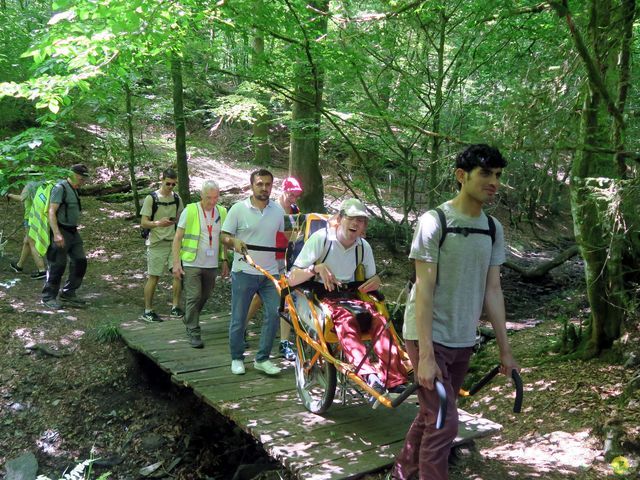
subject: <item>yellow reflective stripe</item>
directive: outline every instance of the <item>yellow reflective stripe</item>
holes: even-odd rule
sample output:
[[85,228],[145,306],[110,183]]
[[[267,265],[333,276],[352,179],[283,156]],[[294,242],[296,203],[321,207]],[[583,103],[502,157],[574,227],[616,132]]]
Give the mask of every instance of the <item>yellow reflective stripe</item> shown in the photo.
[[193,203],[185,206],[186,214],[185,232],[181,244],[180,259],[187,261],[191,261],[195,260],[197,252],[198,243],[200,236],[200,226],[197,203]]

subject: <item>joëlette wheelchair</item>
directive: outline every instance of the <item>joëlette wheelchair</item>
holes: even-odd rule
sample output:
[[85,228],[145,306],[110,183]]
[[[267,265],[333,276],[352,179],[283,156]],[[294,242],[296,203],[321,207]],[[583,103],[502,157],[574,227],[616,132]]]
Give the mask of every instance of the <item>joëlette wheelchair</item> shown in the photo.
[[[417,389],[417,385],[411,384],[395,398],[391,398],[387,392],[379,392],[369,385],[359,372],[362,365],[355,365],[345,361],[341,346],[327,308],[318,297],[318,284],[312,281],[290,288],[286,278],[276,279],[246,255],[243,259],[273,281],[282,299],[282,306],[280,316],[292,326],[296,336],[296,357],[295,368],[297,392],[305,408],[313,413],[320,414],[327,411],[334,401],[338,384],[342,395],[342,402],[346,403],[348,391],[358,396],[371,399],[374,408],[380,405],[390,408],[396,408]],[[356,298],[373,304],[377,312],[381,313],[385,318],[391,337],[404,361],[409,365],[408,356],[390,318],[389,313],[383,300],[373,293],[363,293],[356,289],[362,282],[353,282],[344,289]],[[313,232],[326,227],[328,216],[318,214],[306,214],[301,235],[305,241]],[[366,353],[372,354],[372,339],[367,330],[367,323],[371,320],[368,312],[355,308],[346,301],[344,306],[355,314],[360,323],[362,334],[361,339],[370,344]],[[441,383],[436,380],[436,387],[440,400],[440,411],[438,417],[438,425],[442,426],[446,413],[446,393]]]

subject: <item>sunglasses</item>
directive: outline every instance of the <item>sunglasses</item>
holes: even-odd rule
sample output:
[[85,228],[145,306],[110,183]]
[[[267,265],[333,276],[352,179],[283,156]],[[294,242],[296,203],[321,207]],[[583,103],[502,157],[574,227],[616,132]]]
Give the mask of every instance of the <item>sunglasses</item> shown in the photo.
[[173,187],[177,185],[177,183],[175,182],[164,182],[165,186],[169,187]]

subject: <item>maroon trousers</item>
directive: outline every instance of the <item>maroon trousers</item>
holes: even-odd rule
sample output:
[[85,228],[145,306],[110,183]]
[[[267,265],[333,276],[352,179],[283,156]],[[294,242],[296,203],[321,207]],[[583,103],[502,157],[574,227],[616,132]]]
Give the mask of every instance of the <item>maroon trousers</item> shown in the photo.
[[[447,414],[444,426],[440,431],[435,428],[439,404],[438,396],[435,390],[428,390],[423,387],[418,388],[419,411],[407,434],[404,446],[397,458],[392,473],[392,478],[400,480],[418,479],[423,480],[448,480],[448,459],[453,440],[457,437],[458,425],[457,397],[467,371],[473,348],[450,348],[434,343],[434,352],[436,361],[443,375],[443,383],[447,396]],[[415,371],[417,373],[419,354],[418,341],[408,340],[405,345]]]
[[357,304],[358,308],[365,308],[371,315],[371,321],[370,334],[372,339],[374,351],[379,360],[379,365],[376,369],[367,356],[367,348],[361,339],[361,331],[359,323],[354,314],[339,304],[339,300],[324,298],[323,302],[330,310],[333,323],[344,353],[348,361],[357,367],[364,360],[358,373],[365,378],[370,374],[376,374],[388,389],[407,382],[407,371],[402,362],[396,345],[393,341],[391,332],[385,328],[386,322],[385,316],[378,312],[372,304],[359,300],[350,299],[349,303]]

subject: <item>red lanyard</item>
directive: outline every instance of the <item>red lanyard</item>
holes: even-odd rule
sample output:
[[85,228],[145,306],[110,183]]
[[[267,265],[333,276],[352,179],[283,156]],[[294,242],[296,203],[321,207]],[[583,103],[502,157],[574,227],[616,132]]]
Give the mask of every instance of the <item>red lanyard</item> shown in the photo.
[[215,207],[212,209],[211,216],[211,223],[207,223],[207,218],[206,211],[203,210],[203,214],[205,219],[205,221],[209,236],[209,247],[212,248],[212,235],[213,223]]

